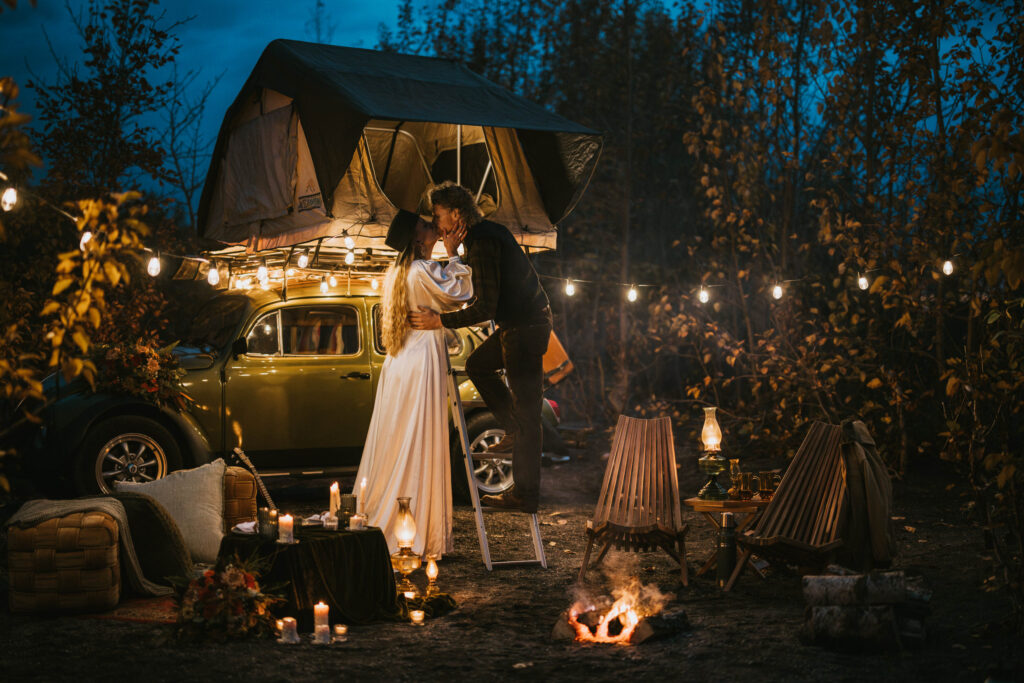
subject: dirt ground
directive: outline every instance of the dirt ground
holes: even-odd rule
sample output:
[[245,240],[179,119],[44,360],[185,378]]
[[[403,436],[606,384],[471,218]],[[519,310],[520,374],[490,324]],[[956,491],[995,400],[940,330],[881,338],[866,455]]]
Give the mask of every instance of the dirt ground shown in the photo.
[[[607,439],[596,438],[569,462],[544,469],[541,520],[550,568],[521,568],[487,571],[480,558],[471,508],[455,508],[456,553],[444,559],[438,583],[458,600],[459,609],[420,628],[394,623],[352,627],[348,643],[321,649],[310,644],[283,646],[267,641],[186,647],[169,640],[169,626],[67,617],[45,618],[12,615],[0,606],[0,681],[101,680],[191,681],[390,680],[642,680],[983,681],[1024,680],[1020,641],[1005,630],[1008,608],[1004,596],[980,589],[992,566],[985,560],[982,532],[962,518],[958,491],[945,489],[950,478],[934,472],[915,474],[909,486],[897,491],[896,512],[901,552],[896,566],[922,578],[934,592],[925,648],[888,654],[843,654],[801,644],[797,636],[804,610],[799,574],[773,565],[766,580],[745,574],[731,593],[717,591],[713,576],[692,579],[693,571],[714,546],[713,534],[703,519],[686,510],[691,576],[689,589],[681,586],[677,565],[665,553],[609,554],[609,566],[631,568],[642,580],[676,596],[671,606],[685,608],[691,625],[689,632],[636,646],[581,645],[550,639],[556,617],[572,603],[571,592],[584,550],[584,529],[600,490]],[[487,516],[495,559],[528,553],[528,531],[522,515]],[[311,512],[326,504],[326,482],[291,482],[275,485],[278,504],[297,512]],[[680,467],[680,488],[685,498],[697,490],[702,480],[694,465]],[[608,588],[601,571],[587,577],[590,590],[600,593]]]

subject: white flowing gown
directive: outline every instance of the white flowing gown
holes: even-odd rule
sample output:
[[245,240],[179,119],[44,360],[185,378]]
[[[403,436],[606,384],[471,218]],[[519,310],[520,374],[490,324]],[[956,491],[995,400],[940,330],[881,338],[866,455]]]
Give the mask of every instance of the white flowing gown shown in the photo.
[[[397,355],[388,355],[382,366],[371,420],[354,489],[358,497],[361,483],[365,478],[362,506],[370,525],[382,529],[392,554],[398,549],[395,531],[398,497],[408,496],[417,531],[413,551],[422,556],[432,554],[441,555],[452,550],[452,507],[447,400],[447,349],[443,329],[430,330],[411,330]],[[407,278],[408,304],[412,312],[423,306],[442,312],[453,310],[472,297],[471,269],[455,258],[445,267],[433,261],[417,260],[410,265]]]

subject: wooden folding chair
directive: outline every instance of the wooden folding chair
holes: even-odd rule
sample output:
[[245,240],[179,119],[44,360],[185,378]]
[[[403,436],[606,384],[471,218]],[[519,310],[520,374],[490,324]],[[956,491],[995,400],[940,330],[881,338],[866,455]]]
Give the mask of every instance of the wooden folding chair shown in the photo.
[[578,579],[582,582],[589,567],[590,554],[596,541],[603,544],[594,565],[601,563],[612,544],[618,549],[643,553],[661,547],[680,564],[682,583],[688,585],[685,551],[685,537],[688,527],[682,523],[671,422],[669,418],[641,419],[620,416],[618,421],[598,503],[592,520],[588,521],[586,532],[588,541]]
[[814,422],[777,488],[776,492],[752,530],[736,538],[743,550],[724,589],[730,590],[744,569],[751,554],[777,559],[802,566],[824,566],[843,542],[838,533],[846,500],[845,468],[841,451],[842,427]]

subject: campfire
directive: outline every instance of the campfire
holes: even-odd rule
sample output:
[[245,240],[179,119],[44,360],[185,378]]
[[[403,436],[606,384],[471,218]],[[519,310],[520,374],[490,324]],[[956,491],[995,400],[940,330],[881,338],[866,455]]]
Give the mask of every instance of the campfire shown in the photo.
[[623,587],[613,590],[614,602],[607,596],[592,598],[587,595],[579,595],[571,608],[561,615],[553,630],[553,637],[584,643],[635,645],[652,638],[671,635],[688,628],[688,622],[682,609],[665,610],[665,605],[674,599],[674,595],[661,593],[655,585],[643,585],[634,576]]

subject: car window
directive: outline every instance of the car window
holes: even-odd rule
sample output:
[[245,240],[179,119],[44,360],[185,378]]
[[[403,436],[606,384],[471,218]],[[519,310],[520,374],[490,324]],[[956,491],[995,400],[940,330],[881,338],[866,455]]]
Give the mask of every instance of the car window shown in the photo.
[[278,327],[279,329],[279,316],[277,311],[261,316],[246,337],[248,354],[259,355],[274,355],[280,353]]
[[[375,350],[382,355],[386,355],[382,337],[382,308],[381,304],[375,304],[372,309],[374,346]],[[452,356],[457,356],[462,353],[465,347],[463,338],[457,331],[448,328],[444,328],[445,339],[449,355]]]
[[374,348],[378,354],[385,355],[386,351],[383,342],[382,333],[382,307],[380,303],[373,305],[372,310]]
[[284,354],[293,355],[352,355],[360,353],[360,338],[357,313],[355,307],[342,305],[320,305],[316,306],[294,307],[280,309],[283,347]]
[[246,307],[246,301],[244,297],[236,296],[219,296],[205,303],[193,320],[189,332],[185,338],[186,343],[208,343],[220,349],[231,341],[231,337],[236,331]]

